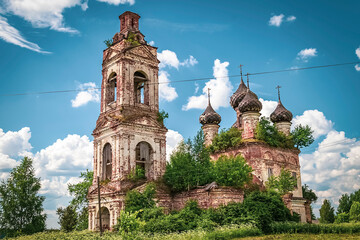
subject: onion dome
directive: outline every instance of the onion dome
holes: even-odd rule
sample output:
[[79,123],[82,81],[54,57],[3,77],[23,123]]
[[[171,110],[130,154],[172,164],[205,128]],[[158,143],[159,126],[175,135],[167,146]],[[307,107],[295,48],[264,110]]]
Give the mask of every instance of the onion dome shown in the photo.
[[234,110],[235,109],[236,109],[241,101],[242,101],[246,94],[247,90],[247,88],[241,77],[241,82],[238,88],[233,94],[230,99],[230,103]]
[[202,125],[209,124],[219,124],[221,121],[221,116],[217,113],[214,110],[211,105],[210,100],[210,93],[208,93],[208,105],[204,112],[200,115],[199,120],[199,121]]
[[258,99],[257,95],[248,89],[245,96],[239,104],[238,107],[239,111],[244,113],[245,112],[251,111],[256,112],[260,112],[262,108],[262,104],[261,103]]
[[280,99],[276,108],[273,113],[271,113],[270,117],[271,121],[275,123],[278,122],[283,122],[283,121],[287,122],[291,122],[291,121],[293,117],[292,113],[283,106],[281,101]]

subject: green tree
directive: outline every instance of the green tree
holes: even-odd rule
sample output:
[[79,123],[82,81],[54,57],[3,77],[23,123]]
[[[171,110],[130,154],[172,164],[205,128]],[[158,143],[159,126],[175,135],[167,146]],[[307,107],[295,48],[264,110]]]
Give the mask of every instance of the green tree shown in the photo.
[[80,182],[76,184],[69,184],[68,186],[68,190],[70,194],[75,197],[71,200],[71,205],[75,207],[75,209],[77,209],[88,206],[88,201],[87,196],[89,187],[92,185],[93,179],[93,171],[86,170],[86,172],[81,172],[80,174],[80,178],[84,179]]
[[297,185],[297,180],[296,178],[292,176],[291,172],[289,170],[281,169],[281,172],[279,176],[271,176],[266,183],[266,185],[269,189],[273,189],[277,191],[282,196],[292,191]]
[[350,196],[347,194],[342,194],[341,198],[339,200],[339,204],[337,210],[337,214],[344,213],[349,213],[351,207],[351,203]]
[[334,208],[332,207],[330,202],[326,199],[325,199],[320,209],[320,223],[333,223],[335,219]]
[[318,197],[317,196],[313,190],[309,188],[310,187],[306,184],[302,186],[302,188],[303,198],[304,198],[309,201],[313,203],[317,201]]
[[128,191],[125,197],[125,210],[128,212],[134,212],[139,211],[146,208],[154,208],[156,203],[155,203],[154,199],[156,191],[155,185],[151,183],[147,185],[142,193],[136,190],[134,190]]
[[72,206],[70,205],[65,208],[60,207],[59,209],[58,207],[56,212],[59,217],[59,222],[62,231],[68,232],[73,231],[76,227],[78,222],[77,221],[77,214],[75,208]]
[[252,174],[251,176],[252,168],[246,162],[244,158],[240,155],[235,157],[231,156],[222,155],[215,161],[214,170],[216,182],[221,186],[243,187],[244,185],[252,180]]
[[208,147],[211,153],[212,152],[213,153],[218,151],[225,150],[232,147],[238,146],[242,141],[242,135],[241,131],[238,130],[238,128],[231,128],[227,130],[225,129],[221,129],[220,133],[215,136],[212,142],[212,144]]
[[295,128],[291,133],[292,139],[294,143],[294,145],[298,148],[306,147],[310,145],[314,142],[313,131],[308,125],[305,126],[299,125],[295,127]]
[[21,160],[20,165],[16,167],[11,171],[8,180],[0,182],[0,228],[3,234],[10,236],[17,234],[30,234],[42,231],[45,229],[45,224],[46,216],[43,212],[43,204],[45,197],[37,195],[41,187],[40,178],[36,178],[31,158],[25,157]]
[[335,223],[337,224],[344,223],[348,223],[350,221],[350,217],[349,213],[343,213],[345,212],[341,213],[340,213],[336,215],[335,219]]
[[360,203],[355,201],[355,202],[352,203],[350,210],[350,221],[353,222],[360,222]]

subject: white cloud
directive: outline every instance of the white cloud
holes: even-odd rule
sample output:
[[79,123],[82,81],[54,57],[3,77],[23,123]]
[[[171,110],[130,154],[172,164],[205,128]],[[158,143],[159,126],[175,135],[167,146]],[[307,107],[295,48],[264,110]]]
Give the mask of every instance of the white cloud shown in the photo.
[[96,1],[103,2],[114,5],[125,4],[129,3],[131,5],[135,4],[135,0],[98,0]]
[[75,99],[71,100],[72,107],[76,108],[82,106],[83,106],[90,102],[99,102],[100,100],[100,92],[98,88],[97,90],[96,84],[92,82],[87,82],[89,83],[80,84],[79,87],[82,91],[81,91],[77,94]]
[[159,85],[159,91],[160,99],[166,100],[166,101],[170,102],[177,98],[178,96],[177,92],[176,92],[175,88],[170,86],[168,77],[170,76],[168,72],[160,70],[158,79],[160,84]]
[[182,62],[179,64],[182,66],[187,66],[187,67],[196,65],[198,62],[196,58],[194,58],[191,54],[188,59],[186,59]]
[[360,59],[360,47],[356,49],[355,52],[358,58]]
[[270,18],[269,22],[268,22],[270,26],[274,26],[279,27],[283,21],[284,15],[285,14],[281,14],[279,15],[275,15]]
[[[3,169],[11,169],[17,166],[18,164],[19,163],[15,161],[17,160],[12,159],[7,155],[0,152],[0,172]],[[4,179],[3,178],[1,174],[3,173],[0,173],[0,179]],[[4,177],[7,177],[5,174]]]
[[28,41],[23,37],[19,31],[8,23],[6,18],[0,16],[0,38],[7,42],[36,52],[43,53],[50,53],[45,51],[44,51],[36,44]]
[[291,22],[296,20],[296,17],[294,16],[288,16],[286,19],[286,21]]
[[69,192],[68,191],[68,184],[74,184],[78,183],[83,179],[81,179],[77,177],[72,177],[68,178],[64,176],[54,176],[48,179],[41,180],[41,190],[38,192],[41,194],[45,194],[59,196],[70,196]]
[[168,162],[170,160],[170,156],[172,152],[183,139],[183,137],[179,132],[172,130],[169,129],[167,133],[166,134],[166,156]]
[[31,137],[30,127],[25,127],[20,130],[15,132],[13,131],[9,131],[5,133],[4,133],[3,129],[0,129],[0,153],[10,156],[16,156],[20,155],[25,152],[31,150],[32,148],[31,143],[30,145],[29,140]]
[[297,58],[306,62],[309,60],[307,59],[317,56],[317,49],[315,48],[307,48],[302,50],[297,54]]
[[262,104],[262,110],[260,112],[262,116],[266,117],[270,117],[270,115],[275,109],[278,103],[276,101],[266,100],[265,100],[261,98],[259,98],[259,100]]
[[359,64],[356,64],[355,67],[356,71],[360,71],[360,67]]
[[328,134],[332,129],[333,128],[333,124],[331,120],[326,119],[325,115],[321,112],[317,110],[306,110],[302,115],[298,116],[295,117],[292,122],[293,126],[300,125],[309,125],[314,132],[313,134],[314,138],[318,138],[320,136]]
[[202,91],[202,95],[189,97],[187,104],[182,107],[183,110],[196,109],[202,109],[206,108],[207,104],[207,93],[209,87],[211,90],[211,103],[215,110],[221,107],[228,107],[230,103],[226,100],[229,99],[232,92],[232,86],[229,80],[228,75],[228,68],[229,62],[225,62],[221,63],[219,59],[214,60],[213,72],[213,76],[216,78],[205,83],[205,85]]
[[83,170],[92,168],[93,152],[93,145],[87,136],[80,136],[76,134],[69,135],[63,139],[59,139],[53,144],[38,152],[34,156],[34,164],[37,174],[40,175],[46,174],[47,175],[61,175],[65,174],[78,173]]
[[150,41],[148,44],[151,46],[154,46],[155,44],[155,42],[154,41]]

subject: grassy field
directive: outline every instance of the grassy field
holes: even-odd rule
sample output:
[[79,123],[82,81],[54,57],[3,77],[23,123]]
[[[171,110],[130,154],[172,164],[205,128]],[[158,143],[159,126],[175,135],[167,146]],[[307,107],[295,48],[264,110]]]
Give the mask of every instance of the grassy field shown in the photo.
[[259,237],[253,237],[239,238],[237,239],[246,240],[283,240],[287,239],[296,240],[351,240],[360,239],[360,234],[309,234],[278,234],[274,235],[270,235]]

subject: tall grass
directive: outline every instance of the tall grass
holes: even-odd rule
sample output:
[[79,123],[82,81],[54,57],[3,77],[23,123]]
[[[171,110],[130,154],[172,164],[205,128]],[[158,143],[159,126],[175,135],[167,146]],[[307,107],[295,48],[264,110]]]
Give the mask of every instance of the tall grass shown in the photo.
[[271,225],[271,231],[273,234],[286,233],[296,233],[319,234],[325,234],[332,233],[336,234],[345,233],[349,234],[356,233],[360,233],[360,223],[352,223],[330,224],[311,224],[303,223],[283,222],[276,222],[272,224]]

